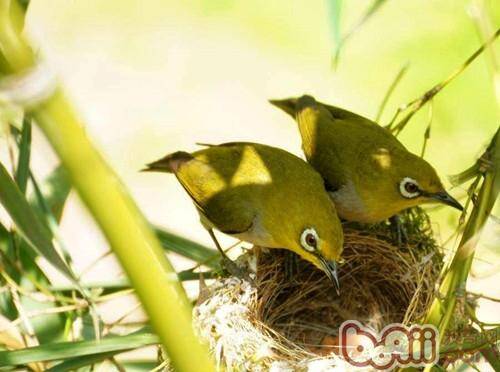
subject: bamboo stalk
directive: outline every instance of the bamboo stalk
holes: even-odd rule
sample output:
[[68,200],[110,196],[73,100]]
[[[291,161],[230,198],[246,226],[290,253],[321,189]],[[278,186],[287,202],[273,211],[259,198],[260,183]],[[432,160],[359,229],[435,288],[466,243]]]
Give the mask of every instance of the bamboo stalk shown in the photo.
[[458,296],[465,295],[465,288],[467,279],[473,260],[476,245],[481,235],[482,230],[489,216],[499,194],[500,190],[500,127],[495,134],[488,149],[483,157],[487,157],[490,164],[488,169],[485,174],[477,200],[465,227],[463,234],[456,253],[439,288],[439,293],[434,300],[423,323],[435,325],[439,331],[439,343],[443,340],[444,335],[454,312]]
[[[214,367],[206,347],[199,342],[194,333],[191,322],[191,307],[175,272],[165,256],[158,240],[119,180],[94,148],[85,133],[83,127],[61,89],[57,88],[53,94],[43,102],[30,109],[31,114],[55,150],[69,174],[73,185],[99,225],[126,272],[142,303],[156,332],[165,347],[175,369],[179,371],[212,371]],[[0,66],[2,74],[21,73],[34,66],[36,62],[32,50],[20,33],[20,27],[24,14],[15,0],[0,0],[0,51],[8,66]]]

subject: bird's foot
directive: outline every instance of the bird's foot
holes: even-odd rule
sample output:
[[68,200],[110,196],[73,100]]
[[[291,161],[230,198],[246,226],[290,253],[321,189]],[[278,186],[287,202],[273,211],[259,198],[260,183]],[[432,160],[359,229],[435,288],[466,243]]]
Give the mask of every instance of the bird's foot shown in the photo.
[[222,269],[229,273],[230,275],[249,282],[253,284],[255,283],[250,276],[247,270],[241,267],[233,261],[227,256],[225,252],[220,245],[212,229],[206,229],[212,239],[216,247],[221,255],[221,265]]
[[253,280],[249,275],[249,274],[247,270],[241,267],[235,262],[230,259],[226,256],[225,256],[221,258],[221,267],[230,274],[230,275],[249,282],[253,284]]
[[285,278],[287,282],[293,280],[299,269],[299,263],[297,254],[293,252],[289,251],[285,251],[284,254],[285,254],[284,261],[284,266]]
[[409,241],[408,235],[405,226],[404,226],[400,216],[396,215],[390,218],[391,227],[393,232],[393,236],[396,241],[398,245],[398,247],[401,247]]

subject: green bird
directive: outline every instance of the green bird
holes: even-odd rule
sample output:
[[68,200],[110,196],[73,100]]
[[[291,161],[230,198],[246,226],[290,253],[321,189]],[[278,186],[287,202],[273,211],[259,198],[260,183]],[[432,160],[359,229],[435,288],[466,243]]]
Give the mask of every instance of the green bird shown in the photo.
[[459,202],[447,193],[435,170],[426,160],[409,152],[399,140],[386,129],[366,118],[343,109],[317,102],[313,97],[305,95],[303,97],[269,101],[274,105],[282,109],[297,121],[302,140],[302,147],[308,161],[324,178],[326,188],[335,204],[338,215],[345,220],[367,223],[373,223],[385,220],[408,208],[425,203],[437,202],[446,204],[460,210],[463,209]]
[[222,254],[226,264],[232,264],[225,255],[215,237],[213,228],[241,240],[264,247],[273,248],[284,248],[294,252],[324,271],[338,289],[337,263],[343,248],[343,234],[340,221],[325,189],[322,178],[311,166],[301,159],[283,150],[266,145],[251,143],[227,143],[206,148],[193,153],[175,152],[147,165],[146,171],[152,171],[173,173],[192,200],[200,216],[201,223],[208,231],[216,246]]

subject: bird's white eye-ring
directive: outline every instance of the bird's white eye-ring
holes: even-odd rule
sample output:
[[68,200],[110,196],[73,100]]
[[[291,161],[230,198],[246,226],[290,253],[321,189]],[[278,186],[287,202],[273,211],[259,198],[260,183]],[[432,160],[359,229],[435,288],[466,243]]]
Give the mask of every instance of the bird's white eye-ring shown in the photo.
[[399,188],[399,190],[402,196],[409,199],[414,198],[420,195],[421,193],[418,183],[413,179],[409,177],[405,177],[400,183]]
[[316,250],[319,238],[317,233],[314,228],[306,228],[302,233],[300,239],[301,244],[304,249],[310,252],[312,252]]

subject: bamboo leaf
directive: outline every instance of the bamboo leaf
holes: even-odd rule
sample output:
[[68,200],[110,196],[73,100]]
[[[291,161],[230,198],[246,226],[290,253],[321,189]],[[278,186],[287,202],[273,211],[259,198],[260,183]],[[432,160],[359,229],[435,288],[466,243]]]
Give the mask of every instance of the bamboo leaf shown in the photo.
[[[11,235],[9,231],[0,223],[0,250],[2,254],[0,256],[0,269],[6,272],[11,275],[15,272],[11,266],[10,261],[9,263],[8,255],[10,248]],[[12,297],[10,291],[4,291],[6,290],[0,292],[0,314],[8,319],[12,320],[18,316],[17,311],[12,301]],[[5,282],[0,281],[1,285]]]
[[67,173],[63,166],[59,165],[39,186],[35,178],[31,174],[31,179],[34,187],[35,193],[30,199],[30,203],[36,211],[38,213],[48,219],[51,214],[50,218],[54,218],[56,222],[60,222],[64,206],[71,190],[71,184]]
[[[337,35],[336,48],[334,54],[334,66],[337,65],[340,55],[341,50],[347,42],[356,32],[360,28],[375,14],[386,1],[387,0],[373,0],[369,7],[366,10],[361,17],[349,31],[340,39],[340,35]],[[339,24],[340,19],[336,20]],[[336,32],[340,34],[340,30]],[[340,8],[339,11],[340,14]]]
[[[18,270],[12,270],[11,276],[15,279],[18,285],[29,291],[35,288],[35,282],[39,285],[48,286],[50,282],[36,260],[38,254],[29,244],[26,240],[22,239],[17,235],[13,235],[13,240],[15,241],[16,253],[20,267]],[[11,127],[11,131],[18,137],[17,144],[19,149],[18,164],[16,171],[15,178],[17,185],[22,193],[26,194],[28,180],[31,174],[30,167],[31,139],[31,119],[29,115],[25,115],[21,132],[16,127]],[[53,341],[61,337],[65,322],[65,314],[48,314],[29,320],[38,340],[43,343]],[[54,302],[45,302],[38,301],[29,296],[20,294],[20,301],[22,306],[25,311],[35,311],[42,312],[55,306]],[[14,317],[18,316],[17,311],[9,314]],[[41,220],[46,220],[43,215]],[[34,190],[38,191],[36,185]]]
[[[65,361],[53,367],[48,369],[47,372],[59,372],[74,371],[79,368],[91,365],[102,361],[115,355],[120,352],[108,352],[110,353],[105,353],[71,359]],[[154,361],[120,361],[120,365],[123,366],[124,370],[128,372],[135,372],[133,371],[142,372],[148,372],[154,370],[155,367],[158,366],[158,362]]]
[[333,47],[332,46],[333,53],[331,54],[335,57],[332,58],[333,66],[335,66],[337,61],[338,53],[341,45],[340,26],[341,14],[342,4],[342,0],[327,0],[327,8],[331,33],[331,40]]
[[[33,175],[29,171],[34,191],[34,195],[30,199],[30,204],[37,214],[42,222],[44,221],[51,226],[51,230],[57,229],[57,225],[61,217],[64,205],[70,190],[70,186],[68,178],[63,168],[59,166],[45,179],[40,187]],[[33,290],[33,281],[44,287],[49,287],[50,283],[45,274],[40,268],[36,259],[37,255],[25,240],[20,240],[19,254],[24,274],[22,280],[19,284],[27,290]],[[38,339],[42,343],[56,341],[60,340],[64,333],[65,325],[68,319],[71,314],[66,313],[52,314],[49,313],[32,319],[32,324]],[[23,307],[30,311],[42,311],[58,305],[56,302],[39,302],[28,296],[21,296]],[[74,290],[79,290],[74,285]]]
[[220,267],[218,260],[220,257],[219,253],[215,250],[169,232],[160,228],[155,229],[156,234],[164,249],[179,254],[196,262],[207,266],[214,269],[219,269]]
[[53,343],[44,344],[39,346],[18,350],[0,352],[0,365],[7,366],[23,365],[34,362],[45,361],[61,360],[83,356],[87,356],[111,352],[117,353],[135,349],[159,343],[158,336],[147,331],[141,331],[123,336],[111,336],[103,338],[99,340]]
[[51,263],[56,268],[69,278],[75,280],[74,276],[64,261],[60,257],[52,243],[50,231],[39,219],[30,206],[22,193],[10,176],[4,166],[0,162],[0,201],[24,237],[37,252]]
[[[153,369],[159,365],[156,361],[125,361],[121,363],[124,368],[127,372],[149,372],[153,370],[155,370]],[[162,369],[165,371],[170,370],[167,368]]]
[[409,63],[405,63],[400,69],[391,83],[380,105],[374,120],[375,122],[379,123],[379,121],[385,108],[388,101],[395,89],[406,73],[409,67]]
[[[166,257],[158,240],[115,173],[105,163],[88,138],[84,129],[72,106],[59,86],[44,101],[31,108],[30,112],[60,158],[70,176],[72,183],[100,227],[126,272],[156,331],[159,335],[171,360],[173,367],[179,370],[214,371],[214,366],[209,354],[207,346],[202,344],[193,331],[191,320],[191,306],[180,282],[171,276],[175,271]],[[8,65],[0,65],[4,74],[14,74],[32,68],[36,63],[35,55],[18,26],[24,20],[24,12],[17,1],[0,1],[0,51]],[[102,340],[98,346],[104,345]]]
[[19,152],[18,163],[16,171],[15,179],[18,186],[22,193],[25,194],[26,193],[27,183],[29,175],[29,168],[31,149],[31,118],[26,115],[23,120],[23,124],[19,146]]
[[[106,291],[116,291],[131,288],[131,284],[127,278],[120,278],[111,281],[107,281],[85,282],[79,283],[80,287],[91,290],[94,289],[102,289]],[[175,275],[182,281],[199,280],[201,274],[204,279],[210,279],[215,277],[214,272],[210,271],[209,272],[197,273],[190,270],[185,270],[187,271],[182,271]],[[74,284],[61,284],[57,285],[53,285],[48,288],[52,291],[58,291],[62,292],[69,291],[73,291],[77,289]]]
[[0,223],[0,247],[5,244],[6,244],[8,240],[9,232],[3,225],[3,224]]
[[[110,351],[112,352],[100,353],[92,355],[87,355],[75,358],[69,359],[52,367],[47,370],[47,372],[59,372],[74,371],[79,368],[98,363],[106,359],[114,356],[124,351]],[[149,369],[149,372],[154,366]],[[126,371],[130,371],[127,368]]]

